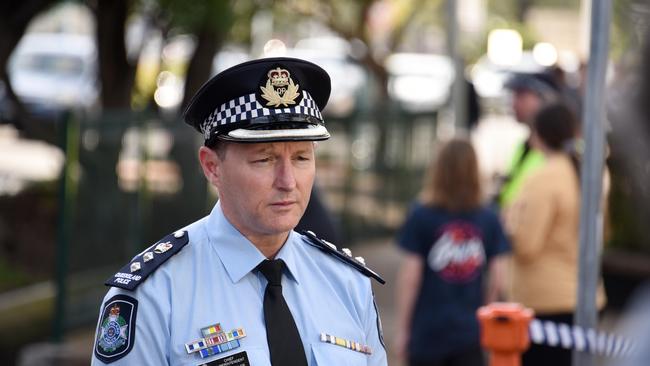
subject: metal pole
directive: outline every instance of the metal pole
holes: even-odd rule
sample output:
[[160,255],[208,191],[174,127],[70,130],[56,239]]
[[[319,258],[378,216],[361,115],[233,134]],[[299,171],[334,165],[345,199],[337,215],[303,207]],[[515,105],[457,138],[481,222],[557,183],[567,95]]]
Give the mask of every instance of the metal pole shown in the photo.
[[455,72],[455,77],[451,92],[453,106],[454,120],[454,126],[456,130],[460,128],[467,128],[467,124],[466,89],[464,77],[464,63],[460,56],[459,47],[459,34],[457,0],[447,0],[446,4],[447,18],[447,52],[453,64]]
[[67,291],[68,254],[69,248],[71,221],[72,217],[71,214],[74,184],[72,180],[71,170],[78,157],[78,151],[75,145],[78,132],[78,127],[75,118],[72,113],[66,112],[61,119],[62,128],[61,142],[61,146],[65,155],[65,159],[61,175],[61,180],[59,186],[58,202],[59,204],[58,212],[56,254],[56,294],[54,307],[52,337],[53,341],[58,343],[63,341],[66,323]]
[[[579,258],[579,281],[575,319],[575,323],[585,328],[595,328],[597,324],[596,296],[600,267],[600,250],[602,246],[603,215],[601,210],[602,202],[602,188],[605,138],[604,133],[605,105],[604,101],[605,77],[608,58],[609,32],[611,12],[610,0],[596,0],[592,2],[590,54],[587,73],[587,83],[584,114],[582,123],[585,143],[585,150],[583,156],[581,179],[581,212],[579,234],[580,239]],[[573,358],[575,366],[594,366],[595,358],[592,354],[574,351]]]

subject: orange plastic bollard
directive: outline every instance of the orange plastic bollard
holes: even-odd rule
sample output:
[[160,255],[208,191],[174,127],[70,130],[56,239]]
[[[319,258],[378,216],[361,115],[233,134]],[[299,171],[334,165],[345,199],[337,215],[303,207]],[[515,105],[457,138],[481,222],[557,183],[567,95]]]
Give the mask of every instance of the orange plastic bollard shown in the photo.
[[528,328],[530,322],[534,316],[533,310],[516,303],[493,303],[478,309],[477,314],[481,328],[481,345],[490,352],[490,366],[521,366],[521,354],[528,349],[530,341]]

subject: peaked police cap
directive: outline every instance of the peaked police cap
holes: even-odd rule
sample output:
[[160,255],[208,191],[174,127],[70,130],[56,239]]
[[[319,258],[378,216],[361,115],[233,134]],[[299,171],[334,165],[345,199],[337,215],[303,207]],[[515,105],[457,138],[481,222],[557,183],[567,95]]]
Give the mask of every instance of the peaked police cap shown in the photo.
[[300,141],[314,141],[327,139],[330,135],[325,127],[321,112],[326,105],[330,95],[331,83],[329,75],[318,65],[300,59],[281,57],[254,60],[237,65],[218,74],[205,83],[192,99],[184,113],[184,121],[203,134],[207,146],[214,139],[244,142]]

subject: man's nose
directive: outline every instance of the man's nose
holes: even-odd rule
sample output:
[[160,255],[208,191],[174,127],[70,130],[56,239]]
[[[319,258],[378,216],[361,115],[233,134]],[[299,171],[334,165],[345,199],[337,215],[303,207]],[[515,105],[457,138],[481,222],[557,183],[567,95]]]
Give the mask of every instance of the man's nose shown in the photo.
[[296,182],[292,163],[291,163],[290,159],[281,159],[278,163],[276,167],[276,171],[275,184],[277,188],[284,190],[293,190],[296,186]]

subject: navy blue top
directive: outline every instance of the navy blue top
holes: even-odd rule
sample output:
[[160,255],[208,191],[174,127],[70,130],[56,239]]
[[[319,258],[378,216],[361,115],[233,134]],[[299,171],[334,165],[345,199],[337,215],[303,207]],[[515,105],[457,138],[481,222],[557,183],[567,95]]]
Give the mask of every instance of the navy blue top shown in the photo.
[[476,311],[484,302],[483,282],[488,263],[494,256],[510,251],[510,246],[496,214],[485,207],[470,212],[460,213],[453,213],[438,207],[430,207],[415,202],[399,234],[398,245],[404,250],[421,256],[425,262],[420,290],[416,301],[412,319],[409,349],[410,359],[420,361],[434,361],[467,349],[479,346],[479,333]]

